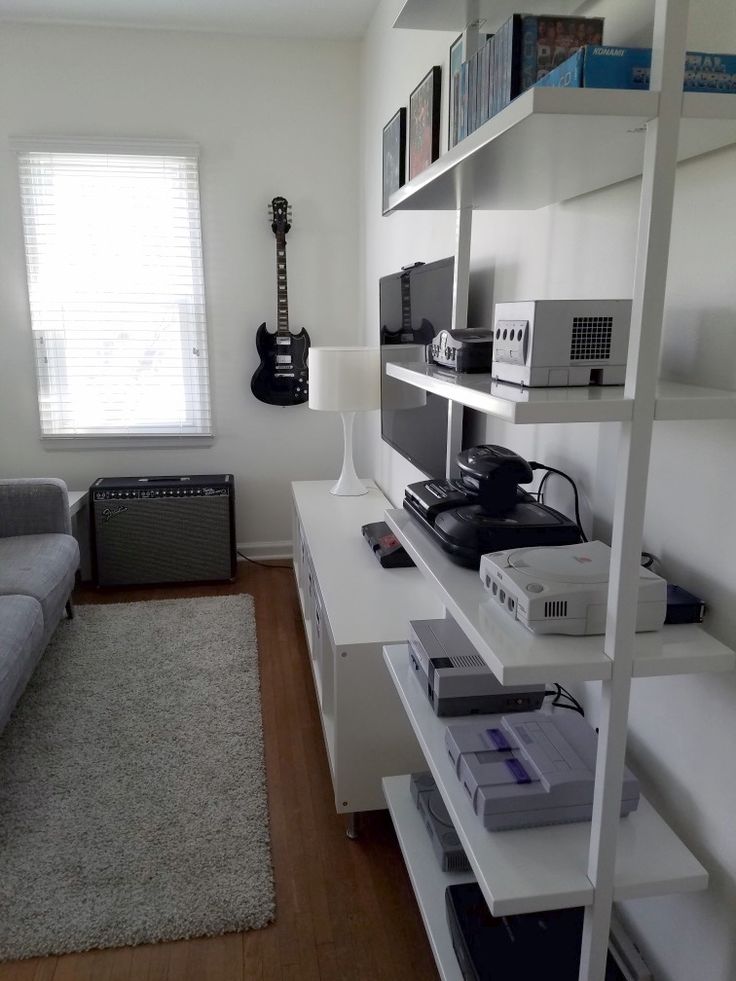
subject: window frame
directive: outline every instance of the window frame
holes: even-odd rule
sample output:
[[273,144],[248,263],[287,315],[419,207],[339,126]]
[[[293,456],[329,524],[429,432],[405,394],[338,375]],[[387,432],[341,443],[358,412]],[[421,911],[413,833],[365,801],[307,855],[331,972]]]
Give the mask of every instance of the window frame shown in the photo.
[[205,276],[203,218],[201,191],[201,152],[198,144],[190,141],[128,138],[106,138],[33,136],[11,138],[8,143],[17,156],[29,153],[51,153],[126,155],[195,158],[197,181],[196,201],[198,210],[200,249],[202,254],[203,332],[207,349],[207,358],[203,376],[207,389],[207,403],[201,404],[209,410],[209,425],[206,432],[172,432],[156,431],[153,426],[149,432],[44,433],[41,413],[41,390],[37,356],[37,341],[34,335],[25,240],[25,222],[21,198],[22,188],[19,167],[16,167],[23,261],[26,278],[26,296],[30,347],[32,355],[38,437],[46,449],[101,449],[158,448],[211,445],[215,439],[215,409],[211,379],[212,346],[210,332]]

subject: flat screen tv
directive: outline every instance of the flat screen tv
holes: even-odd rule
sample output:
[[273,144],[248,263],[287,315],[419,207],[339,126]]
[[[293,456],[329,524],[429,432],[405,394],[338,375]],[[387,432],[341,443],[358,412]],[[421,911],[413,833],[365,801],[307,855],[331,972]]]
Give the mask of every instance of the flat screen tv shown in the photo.
[[381,437],[393,448],[429,477],[440,478],[445,476],[448,435],[448,405],[447,400],[386,375],[386,362],[424,363],[428,361],[427,347],[439,330],[451,329],[454,259],[450,258],[415,266],[380,278],[380,339],[382,363],[381,378]]

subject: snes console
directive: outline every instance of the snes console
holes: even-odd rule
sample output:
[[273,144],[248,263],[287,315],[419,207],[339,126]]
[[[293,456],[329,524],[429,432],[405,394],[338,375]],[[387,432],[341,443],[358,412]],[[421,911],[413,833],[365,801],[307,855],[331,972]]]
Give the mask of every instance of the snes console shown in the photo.
[[486,713],[528,711],[540,708],[544,699],[545,685],[505,686],[501,685],[455,621],[449,617],[440,619],[410,621],[409,654],[414,673],[437,715],[445,717]]
[[[591,635],[605,633],[610,557],[610,548],[599,540],[571,545],[514,549],[486,554],[481,558],[480,575],[490,600],[533,632],[543,634]],[[636,631],[657,631],[663,626],[667,611],[667,582],[646,568],[640,567]]]
[[494,311],[494,331],[491,373],[494,380],[529,387],[555,387],[599,385],[623,385],[625,378],[631,311],[631,300],[538,300],[496,303]]
[[[446,746],[457,776],[465,790],[475,812],[488,830],[495,831],[591,820],[595,779],[596,735],[590,726],[579,714],[532,712],[484,718],[482,723],[448,726],[445,735]],[[638,807],[639,795],[638,780],[625,768],[620,812],[623,817]]]

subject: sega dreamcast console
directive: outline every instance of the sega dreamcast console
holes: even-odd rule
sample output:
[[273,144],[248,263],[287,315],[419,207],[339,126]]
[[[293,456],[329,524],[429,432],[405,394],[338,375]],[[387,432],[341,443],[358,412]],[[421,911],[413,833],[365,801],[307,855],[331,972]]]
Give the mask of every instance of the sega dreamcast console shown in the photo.
[[[480,575],[491,600],[534,633],[550,634],[588,635],[605,633],[611,548],[599,541],[571,545],[515,549],[486,554],[481,558]],[[667,582],[646,568],[640,567],[636,631],[657,631],[663,626],[667,611]]]
[[411,774],[410,786],[412,797],[421,815],[440,866],[444,872],[470,872],[470,865],[431,773],[422,772]]
[[535,710],[542,706],[545,690],[545,685],[505,686],[500,684],[455,621],[448,617],[444,619],[420,620],[410,621],[409,656],[416,677],[438,716],[453,716]]
[[[488,830],[497,831],[591,820],[592,815],[597,736],[590,726],[579,714],[534,712],[492,717],[481,724],[446,727],[446,745],[457,775],[476,813]],[[632,773],[625,768],[620,813],[623,817],[637,808],[639,800],[639,785]]]

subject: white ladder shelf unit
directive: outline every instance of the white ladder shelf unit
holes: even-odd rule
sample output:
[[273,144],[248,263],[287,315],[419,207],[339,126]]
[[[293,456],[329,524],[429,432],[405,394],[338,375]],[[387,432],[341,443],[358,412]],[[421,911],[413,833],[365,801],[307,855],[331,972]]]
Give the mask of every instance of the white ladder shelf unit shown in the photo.
[[[734,654],[698,628],[679,636],[667,630],[652,644],[634,634],[636,596],[653,423],[658,419],[736,418],[736,394],[657,380],[677,162],[736,142],[736,97],[681,92],[689,0],[647,0],[653,13],[651,90],[647,92],[561,89],[530,89],[390,197],[390,210],[453,210],[457,211],[456,262],[453,326],[466,326],[472,210],[537,209],[641,174],[630,342],[625,386],[617,390],[553,390],[528,394],[491,382],[490,377],[449,379],[425,365],[387,364],[387,372],[398,379],[513,423],[619,422],[621,428],[615,493],[609,607],[614,613],[604,639],[587,637],[584,643],[559,645],[552,637],[516,646],[521,636],[509,638],[483,607],[480,585],[461,579],[466,570],[453,570],[423,532],[392,511],[386,518],[441,599],[503,683],[551,679],[548,655],[556,677],[600,679],[602,694],[593,818],[583,831],[559,833],[577,842],[569,890],[563,882],[555,905],[585,905],[579,981],[603,981],[613,899],[707,887],[707,875],[646,802],[635,820],[669,843],[677,857],[670,881],[645,862],[631,890],[622,885],[627,833],[618,813],[627,737],[631,677],[734,668]],[[495,897],[507,887],[494,879],[493,846],[466,821],[441,770],[438,721],[412,701],[398,667],[403,651],[388,648],[383,652],[396,686],[491,907],[501,912],[537,910],[544,890],[515,898],[513,876],[509,880],[508,903]],[[394,25],[398,28],[466,31],[472,50],[480,19],[484,33],[496,30],[519,5],[512,0],[407,0]],[[580,5],[573,0],[530,0],[523,8],[530,13],[573,13]],[[446,978],[445,939],[432,938],[429,915],[419,898],[441,974]],[[385,787],[394,818],[399,818],[401,786],[396,780]],[[523,866],[524,842],[534,850],[541,833],[518,832],[522,843],[515,861]],[[419,889],[417,874],[410,869],[415,889]]]

